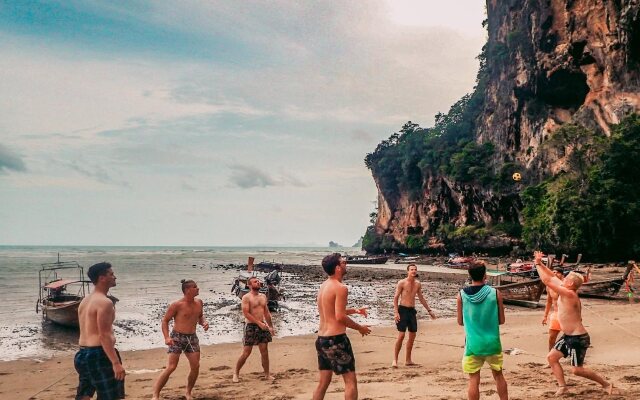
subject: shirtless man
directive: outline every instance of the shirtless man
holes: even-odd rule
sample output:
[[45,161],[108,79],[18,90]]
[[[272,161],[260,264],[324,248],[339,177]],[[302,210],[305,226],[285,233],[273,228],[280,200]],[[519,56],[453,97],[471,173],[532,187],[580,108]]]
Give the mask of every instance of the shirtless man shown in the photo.
[[346,333],[346,327],[356,330],[364,336],[370,334],[371,330],[367,325],[360,325],[347,316],[358,313],[366,316],[366,308],[354,309],[347,309],[348,288],[342,283],[343,278],[347,271],[346,267],[347,261],[338,253],[334,253],[322,259],[322,265],[328,277],[320,287],[317,299],[317,303],[320,320],[316,348],[318,356],[319,371],[319,381],[313,395],[313,400],[323,400],[333,375],[342,375],[345,385],[345,400],[354,400],[358,398],[357,381],[355,370],[355,361],[351,345]]
[[268,343],[272,341],[272,336],[274,332],[271,316],[268,307],[268,302],[266,296],[259,292],[261,285],[260,280],[256,277],[251,277],[246,284],[250,287],[250,291],[242,297],[242,309],[245,319],[245,323],[243,343],[243,351],[237,362],[234,372],[232,380],[235,383],[239,382],[240,369],[241,369],[252,352],[253,346],[257,345],[261,354],[261,360],[265,379],[270,380],[274,379],[270,374],[269,366]]
[[610,395],[613,390],[613,384],[609,382],[593,371],[583,366],[586,352],[590,344],[590,338],[582,322],[581,311],[581,302],[576,292],[583,282],[582,276],[574,272],[570,273],[562,280],[554,276],[553,272],[542,263],[542,252],[536,251],[534,255],[534,261],[539,275],[544,283],[558,294],[558,319],[563,335],[556,343],[547,358],[559,387],[555,395],[563,395],[567,390],[563,369],[559,362],[561,358],[571,356],[572,372],[576,375],[598,382]]
[[115,309],[114,302],[108,296],[109,289],[116,286],[116,279],[110,263],[102,262],[90,267],[87,274],[94,286],[94,291],[83,299],[78,310],[80,333],[79,341],[80,349],[74,357],[75,368],[79,375],[79,383],[75,400],[89,400],[96,391],[99,399],[104,400],[123,399],[125,371],[119,354],[115,347],[115,337],[113,331],[113,323],[115,316]]
[[[555,345],[560,330],[560,325],[557,316],[557,303],[558,295],[552,288],[546,287],[547,295],[547,299],[545,309],[545,313],[542,321],[542,325],[549,323],[549,327],[548,350],[550,351]],[[563,271],[562,267],[557,267],[553,269],[554,273],[554,276],[561,280],[564,279]]]
[[[185,396],[187,400],[193,399],[191,393],[199,374],[200,358],[200,351],[199,340],[196,333],[197,324],[200,324],[206,332],[210,326],[203,316],[203,301],[195,298],[199,293],[199,288],[194,280],[181,280],[183,298],[170,304],[161,324],[165,342],[168,347],[168,361],[165,369],[158,378],[153,388],[152,400],[159,400],[160,392],[167,382],[170,376],[175,370],[179,361],[180,355],[183,351],[189,362],[190,372],[188,376]],[[174,320],[173,329],[169,335],[169,321]]]
[[400,280],[397,285],[394,300],[395,320],[398,332],[398,336],[395,345],[394,360],[393,358],[392,367],[396,368],[398,358],[405,336],[405,332],[409,329],[409,335],[406,350],[405,366],[411,366],[417,365],[412,360],[411,354],[417,330],[417,323],[415,303],[416,295],[420,302],[427,310],[432,320],[437,318],[427,303],[423,295],[421,283],[416,279],[417,273],[417,267],[414,263],[407,266],[407,278]]

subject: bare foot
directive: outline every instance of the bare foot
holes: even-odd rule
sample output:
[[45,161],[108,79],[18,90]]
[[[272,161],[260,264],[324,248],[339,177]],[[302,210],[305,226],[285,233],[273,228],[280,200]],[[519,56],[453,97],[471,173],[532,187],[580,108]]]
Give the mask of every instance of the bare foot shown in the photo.
[[404,364],[408,367],[411,367],[420,366],[420,364],[418,364],[412,361],[408,361]]
[[397,362],[397,360],[392,361],[392,365],[391,363],[392,368],[396,368],[398,367]]
[[274,376],[270,375],[266,375],[265,377],[264,375],[264,379],[268,381],[275,381],[276,378]]
[[613,383],[611,383],[607,386],[604,386],[603,388],[606,392],[608,395],[612,395],[614,390],[614,386]]
[[152,400],[159,400],[159,397],[154,395],[153,395],[151,399]]
[[185,400],[193,400],[193,398],[191,394],[185,394]]
[[238,374],[234,373],[232,378],[232,382],[234,383],[238,383],[240,380]]
[[567,387],[565,386],[559,386],[558,390],[555,393],[556,396],[560,396],[566,393],[567,391]]

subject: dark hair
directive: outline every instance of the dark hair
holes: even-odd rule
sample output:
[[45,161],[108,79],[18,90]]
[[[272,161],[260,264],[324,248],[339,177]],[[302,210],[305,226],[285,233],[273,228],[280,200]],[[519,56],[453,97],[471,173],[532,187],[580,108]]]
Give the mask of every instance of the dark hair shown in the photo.
[[112,265],[109,263],[104,261],[93,265],[87,270],[87,275],[91,282],[95,285],[97,282],[99,277],[107,274],[107,270],[112,268]]
[[408,272],[410,268],[410,267],[414,266],[417,270],[417,265],[415,263],[411,263],[409,264],[408,264],[406,269],[407,269]]
[[182,292],[185,293],[186,289],[187,289],[196,285],[195,281],[193,280],[187,280],[183,279],[181,280],[182,288]]
[[340,253],[332,253],[332,254],[325,256],[322,261],[322,266],[325,272],[330,276],[334,275],[336,266],[340,265],[340,258],[342,257]]
[[554,273],[555,272],[559,272],[563,274],[564,276],[564,268],[560,266],[557,266],[553,268]]
[[468,271],[469,275],[474,282],[478,282],[482,281],[485,276],[486,272],[486,266],[482,263],[475,263]]

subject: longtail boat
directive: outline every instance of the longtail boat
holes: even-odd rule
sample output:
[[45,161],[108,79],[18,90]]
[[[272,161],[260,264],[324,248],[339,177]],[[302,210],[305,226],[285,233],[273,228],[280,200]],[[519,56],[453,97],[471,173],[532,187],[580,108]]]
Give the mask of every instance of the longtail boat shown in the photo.
[[610,298],[616,296],[626,281],[633,268],[633,264],[629,264],[621,277],[594,281],[588,281],[582,284],[577,293],[581,297],[604,298]]
[[74,328],[78,328],[78,307],[88,291],[88,282],[84,278],[83,268],[77,262],[73,261],[61,262],[58,255],[58,261],[54,263],[50,263],[42,264],[39,273],[39,298],[36,307],[36,313],[41,311],[43,319],[59,325]]
[[540,279],[531,279],[507,272],[498,272],[488,271],[487,275],[494,288],[499,291],[502,296],[504,304],[508,304],[535,308],[540,306],[539,301],[544,291],[545,285]]
[[347,256],[346,258],[347,264],[385,264],[389,257],[381,255],[379,256]]

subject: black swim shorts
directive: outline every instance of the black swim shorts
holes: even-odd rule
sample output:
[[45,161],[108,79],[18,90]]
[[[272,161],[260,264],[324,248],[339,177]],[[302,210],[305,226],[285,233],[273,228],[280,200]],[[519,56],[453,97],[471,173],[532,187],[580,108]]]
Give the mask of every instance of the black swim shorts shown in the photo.
[[254,346],[263,343],[268,343],[272,341],[272,336],[270,331],[261,329],[257,324],[253,323],[247,323],[245,326],[244,331],[243,346]]
[[[76,400],[80,400],[86,397],[92,397],[96,391],[98,399],[103,400],[125,399],[124,381],[116,380],[111,362],[100,345],[95,347],[81,347],[74,357],[74,366],[79,375],[79,383],[77,389]],[[116,350],[117,357],[121,361],[118,351]]]
[[406,332],[407,329],[413,333],[417,332],[417,312],[415,307],[408,307],[400,305],[398,307],[398,312],[400,317],[400,321],[396,325],[398,331],[402,332]]
[[590,345],[590,338],[588,333],[578,335],[564,335],[558,340],[554,346],[554,348],[562,353],[564,357],[571,357],[571,366],[581,366],[583,365],[587,350]]
[[196,333],[190,334],[186,334],[174,331],[170,332],[170,338],[172,339],[174,344],[168,347],[168,353],[181,354],[182,352],[189,353],[200,352],[199,340]]
[[331,370],[338,375],[350,372],[355,372],[355,359],[350,341],[345,333],[337,336],[318,336],[316,343],[319,370]]

